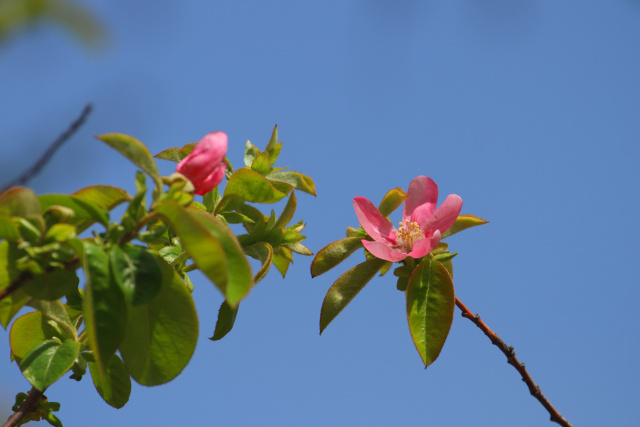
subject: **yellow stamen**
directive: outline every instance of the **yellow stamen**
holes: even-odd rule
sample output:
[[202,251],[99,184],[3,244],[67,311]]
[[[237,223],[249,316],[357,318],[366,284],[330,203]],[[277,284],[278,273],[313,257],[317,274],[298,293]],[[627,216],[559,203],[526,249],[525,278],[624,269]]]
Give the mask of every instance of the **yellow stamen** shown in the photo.
[[407,221],[406,224],[400,221],[396,234],[397,241],[399,248],[406,252],[410,252],[412,249],[415,242],[424,238],[424,235],[420,229],[417,222],[411,222]]

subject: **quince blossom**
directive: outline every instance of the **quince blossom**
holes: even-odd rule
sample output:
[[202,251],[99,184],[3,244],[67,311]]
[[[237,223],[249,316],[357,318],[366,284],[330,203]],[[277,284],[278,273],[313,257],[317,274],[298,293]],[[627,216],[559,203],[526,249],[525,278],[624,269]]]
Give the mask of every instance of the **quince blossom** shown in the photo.
[[226,164],[223,160],[226,154],[228,142],[227,134],[221,131],[217,131],[205,135],[195,146],[190,154],[177,164],[176,171],[184,176],[191,181],[195,189],[196,194],[202,195],[210,191],[218,185],[222,180],[225,174],[226,168]]
[[394,228],[389,219],[383,216],[371,201],[363,197],[354,197],[354,208],[359,221],[363,228],[374,241],[362,240],[364,246],[374,257],[393,262],[401,261],[407,257],[420,258],[426,255],[436,248],[441,238],[441,234],[451,227],[460,213],[462,205],[462,199],[457,195],[451,193],[437,209],[438,188],[436,184],[431,178],[424,176],[418,176],[411,181],[403,211],[403,220],[399,225],[398,229]]

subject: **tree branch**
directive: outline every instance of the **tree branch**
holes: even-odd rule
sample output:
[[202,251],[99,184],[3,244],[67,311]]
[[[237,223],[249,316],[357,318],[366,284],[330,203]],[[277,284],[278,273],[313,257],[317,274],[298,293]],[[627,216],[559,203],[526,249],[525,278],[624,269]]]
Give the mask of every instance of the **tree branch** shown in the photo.
[[67,130],[54,141],[50,145],[43,155],[28,169],[4,187],[3,191],[13,186],[19,186],[24,185],[41,171],[51,158],[56,151],[77,131],[84,122],[92,109],[91,104],[87,104],[77,119],[71,124]]
[[512,346],[507,346],[502,339],[483,322],[478,314],[474,315],[456,296],[455,303],[461,311],[462,316],[470,320],[487,335],[493,344],[501,350],[507,358],[508,363],[512,365],[520,374],[523,380],[528,387],[530,392],[542,405],[550,413],[550,420],[559,424],[564,427],[573,427],[558,411],[548,400],[543,394],[539,386],[535,384],[532,378],[526,369],[524,364],[519,361]]
[[[28,283],[34,277],[28,272],[22,272],[18,277],[5,288],[0,290],[0,301]],[[77,269],[80,265],[80,261],[77,255],[73,257],[64,263],[64,269],[69,270],[73,270]],[[52,268],[47,268],[43,274],[47,274],[55,270]]]
[[33,387],[28,396],[18,410],[14,414],[9,417],[3,427],[16,427],[19,423],[26,415],[34,410],[37,403],[43,396],[43,392],[40,391],[34,388]]

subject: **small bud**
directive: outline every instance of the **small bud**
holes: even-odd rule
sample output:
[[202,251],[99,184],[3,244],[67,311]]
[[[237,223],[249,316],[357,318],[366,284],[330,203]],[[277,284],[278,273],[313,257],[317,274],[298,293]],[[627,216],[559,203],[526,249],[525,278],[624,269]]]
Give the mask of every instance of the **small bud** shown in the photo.
[[192,152],[177,165],[176,171],[189,179],[195,188],[195,194],[202,195],[210,191],[220,183],[225,175],[226,165],[223,161],[227,151],[227,134],[220,131],[216,131],[206,135],[197,143]]

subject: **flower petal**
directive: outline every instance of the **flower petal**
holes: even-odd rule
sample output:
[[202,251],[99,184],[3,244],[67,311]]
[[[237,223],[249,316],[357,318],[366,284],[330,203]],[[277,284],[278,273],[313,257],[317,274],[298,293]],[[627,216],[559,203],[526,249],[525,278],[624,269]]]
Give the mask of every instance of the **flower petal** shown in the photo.
[[372,241],[366,240],[361,240],[366,250],[368,251],[377,258],[393,262],[397,262],[404,259],[409,255],[399,250],[392,248],[383,243],[379,242]]
[[423,257],[429,253],[437,247],[441,239],[441,234],[439,230],[436,230],[431,238],[426,238],[418,241],[414,243],[412,250],[408,255],[415,259]]
[[396,243],[395,236],[395,230],[390,221],[381,214],[371,201],[363,197],[355,197],[353,202],[355,211],[359,221],[365,231],[376,241],[384,243],[388,245],[393,245]]
[[420,227],[426,235],[429,230],[439,230],[441,234],[453,225],[461,210],[463,201],[457,194],[450,194],[446,199],[437,209],[432,216],[428,217],[421,225]]
[[196,194],[202,195],[210,191],[217,186],[221,182],[225,175],[226,169],[226,163],[221,162],[217,168],[207,177],[202,181],[198,183],[193,183],[196,188],[195,193]]
[[409,186],[408,193],[409,197],[406,199],[403,212],[403,220],[415,221],[421,223],[426,217],[431,216],[436,209],[438,194],[438,188],[436,184],[431,178],[424,176],[418,176],[412,180]]
[[176,171],[182,174],[191,180],[197,182],[205,180],[214,170],[226,155],[228,143],[226,133],[219,131],[206,134],[195,146],[190,154],[177,164]]

